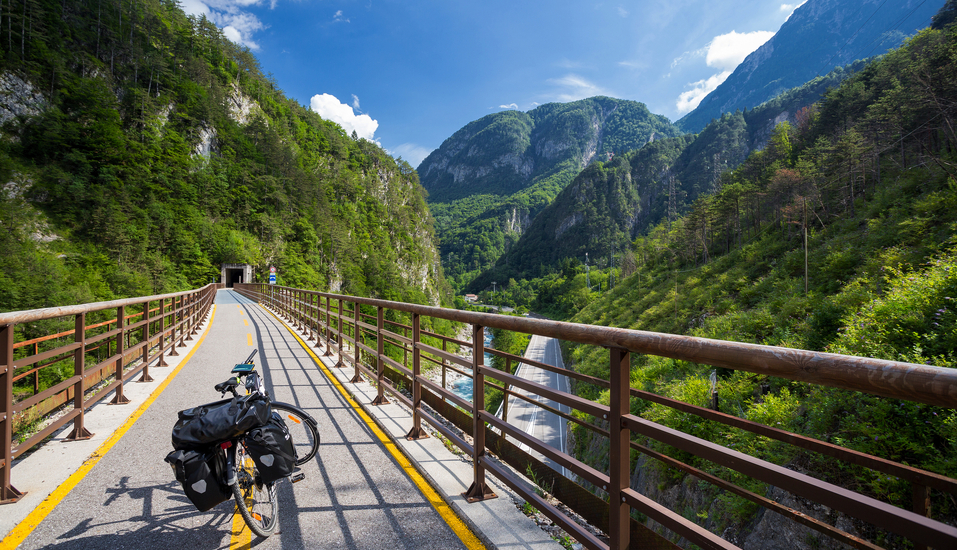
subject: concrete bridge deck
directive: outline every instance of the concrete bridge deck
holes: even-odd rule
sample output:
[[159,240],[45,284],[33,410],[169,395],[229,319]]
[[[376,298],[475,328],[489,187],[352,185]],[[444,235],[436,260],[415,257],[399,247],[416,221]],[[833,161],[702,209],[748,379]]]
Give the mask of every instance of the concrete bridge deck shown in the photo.
[[[352,369],[330,369],[333,360],[322,364],[316,354],[279,320],[252,302],[231,291],[219,291],[215,311],[202,338],[163,383],[137,411],[141,416],[116,432],[112,446],[86,460],[86,475],[75,474],[63,485],[46,480],[50,450],[19,461],[12,472],[17,486],[31,493],[19,503],[0,507],[2,547],[73,549],[104,548],[249,548],[251,536],[230,500],[202,514],[190,504],[163,459],[171,449],[170,433],[177,411],[220,398],[213,385],[226,379],[232,365],[245,359],[253,348],[261,350],[256,361],[273,398],[303,407],[318,420],[322,444],[316,458],[301,467],[307,478],[294,485],[284,481],[279,486],[279,528],[268,540],[252,536],[251,544],[258,548],[418,549],[423,548],[559,548],[538,528],[517,511],[508,497],[469,505],[459,495],[470,483],[471,466],[449,452],[434,438],[412,443],[399,439],[409,428],[408,414],[394,405],[360,408],[356,402],[367,404],[375,392],[366,384],[345,384]],[[83,461],[90,451],[80,443],[64,443],[55,439],[45,446],[62,455],[60,461]],[[125,406],[97,405],[114,416]],[[100,428],[97,446],[113,430]],[[52,495],[39,505],[35,501],[52,490]]]

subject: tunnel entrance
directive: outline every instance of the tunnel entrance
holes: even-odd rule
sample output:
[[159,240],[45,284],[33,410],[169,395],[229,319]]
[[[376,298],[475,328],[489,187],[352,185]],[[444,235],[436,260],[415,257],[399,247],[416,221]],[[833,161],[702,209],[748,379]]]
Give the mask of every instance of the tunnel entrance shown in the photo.
[[221,281],[227,288],[232,288],[235,284],[248,283],[254,282],[254,273],[253,266],[249,264],[222,264]]

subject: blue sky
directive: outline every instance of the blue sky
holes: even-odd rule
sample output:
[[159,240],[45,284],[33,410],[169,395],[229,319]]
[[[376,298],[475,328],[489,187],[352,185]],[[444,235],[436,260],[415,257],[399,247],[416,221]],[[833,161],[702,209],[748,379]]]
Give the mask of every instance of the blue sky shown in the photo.
[[286,95],[380,145],[415,166],[431,151],[468,122],[504,109],[529,110],[542,103],[571,101],[598,95],[641,101],[652,111],[676,121],[718,84],[750,53],[774,34],[802,0],[654,0],[607,2],[552,0],[548,2],[422,0],[179,0],[187,13],[207,15],[232,41],[249,46]]

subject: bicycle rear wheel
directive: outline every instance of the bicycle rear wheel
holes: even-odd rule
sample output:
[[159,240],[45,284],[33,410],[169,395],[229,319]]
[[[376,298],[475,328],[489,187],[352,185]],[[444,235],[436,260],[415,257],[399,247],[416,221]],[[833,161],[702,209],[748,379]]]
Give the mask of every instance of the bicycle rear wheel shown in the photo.
[[289,431],[296,449],[297,456],[296,465],[301,465],[312,459],[316,454],[320,440],[317,427],[305,416],[305,412],[284,403],[273,403],[271,409],[281,416]]
[[236,471],[237,481],[232,487],[233,494],[237,507],[245,522],[256,535],[263,537],[269,537],[274,531],[278,522],[278,501],[274,483],[263,484],[259,477],[253,459],[246,453],[244,444],[238,442],[238,448],[236,454]]

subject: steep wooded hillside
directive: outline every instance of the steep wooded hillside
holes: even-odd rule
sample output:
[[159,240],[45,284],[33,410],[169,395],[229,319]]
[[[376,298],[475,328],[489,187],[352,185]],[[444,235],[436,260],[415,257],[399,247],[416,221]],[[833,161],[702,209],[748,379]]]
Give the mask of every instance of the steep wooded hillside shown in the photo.
[[280,284],[438,304],[445,291],[435,249],[432,221],[415,171],[407,163],[395,161],[375,143],[358,139],[286,97],[261,70],[253,54],[227,40],[211,21],[186,16],[173,0],[122,1],[118,0],[29,0],[12,12],[3,5],[0,39],[0,175],[5,183],[0,203],[0,310],[21,309],[185,289],[217,280],[221,263],[253,263],[261,280],[276,265]]
[[[929,29],[853,76],[811,110],[805,124],[778,126],[767,147],[721,178],[718,192],[697,198],[687,215],[660,225],[632,242],[625,254],[631,260],[614,289],[601,295],[586,288],[583,273],[567,269],[560,279],[545,281],[539,291],[559,295],[583,294],[592,299],[572,320],[580,322],[856,355],[957,368],[957,137],[953,131],[957,122],[957,29],[953,26],[941,31]],[[717,368],[715,373],[721,411],[953,477],[957,476],[957,410],[940,408]],[[638,491],[669,503],[692,520],[746,547],[779,549],[831,547],[827,541],[799,527],[791,538],[772,537],[774,514],[761,514],[755,505],[644,458],[633,481]],[[642,400],[632,400],[632,413],[748,454],[854,489],[907,509],[912,505],[909,483],[861,467],[836,465],[833,461]],[[711,367],[634,354],[631,385],[700,406],[709,406]],[[773,488],[662,444],[651,443],[652,448],[763,495]],[[906,548],[908,543],[874,525],[835,514],[825,519],[885,548]],[[578,371],[608,377],[608,350],[568,345],[565,361]],[[606,461],[607,449],[586,430],[575,428],[575,454],[594,465]],[[934,500],[933,518],[957,524],[957,506],[943,494]],[[581,384],[577,390],[588,397],[607,400],[601,389]],[[809,507],[799,509],[811,515],[820,513]]]
[[807,108],[821,98],[824,93],[864,67],[865,62],[858,62],[848,67],[839,69],[787,92],[753,110],[728,114],[712,122],[699,134],[659,140],[605,162],[596,162],[585,169],[537,216],[515,244],[499,258],[494,267],[475,279],[468,287],[473,291],[483,291],[493,280],[530,279],[558,269],[562,260],[572,257],[583,263],[587,252],[595,260],[621,254],[632,240],[662,221],[673,221],[686,212],[699,196],[712,193],[720,188],[722,175],[741,164],[750,152],[764,148],[779,123],[788,122],[794,125],[806,124],[810,113]]
[[892,2],[880,0],[809,0],[796,9],[771,39],[748,56],[725,81],[702,100],[698,107],[675,123],[685,131],[698,132],[713,119],[719,118],[722,114],[754,107],[833,69],[858,60],[880,55],[900,45],[904,38],[930,25],[932,16],[944,5],[944,0],[903,0]]
[[429,203],[436,220],[443,262],[448,276],[460,287],[488,267],[518,239],[538,212],[543,208],[590,162],[607,159],[615,153],[635,149],[651,141],[679,135],[679,131],[665,118],[650,113],[642,103],[602,97],[596,97],[565,104],[546,104],[528,112],[506,111],[489,115],[469,124],[457,132],[424,160],[418,169],[423,185],[429,192]]

